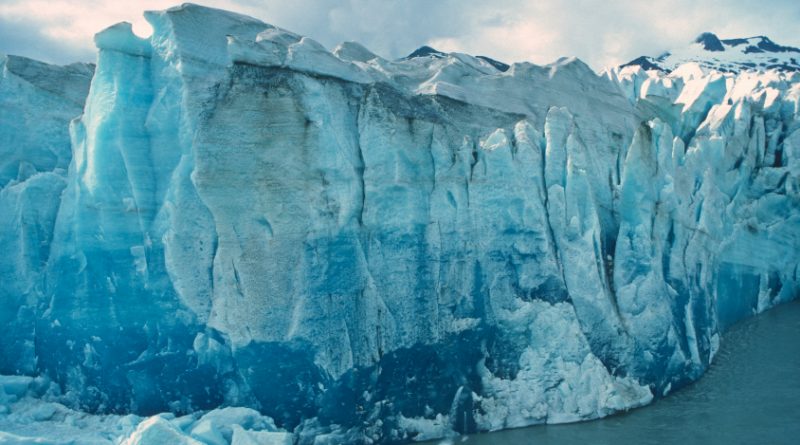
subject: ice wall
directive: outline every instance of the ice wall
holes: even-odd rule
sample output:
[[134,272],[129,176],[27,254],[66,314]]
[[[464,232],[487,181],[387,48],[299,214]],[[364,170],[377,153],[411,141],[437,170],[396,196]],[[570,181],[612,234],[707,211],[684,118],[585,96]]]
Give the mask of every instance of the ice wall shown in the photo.
[[0,346],[0,374],[32,373],[36,372],[35,323],[38,316],[37,306],[45,303],[42,282],[42,273],[48,260],[54,225],[62,191],[66,184],[66,171],[71,159],[69,122],[81,114],[92,75],[93,65],[77,64],[61,67],[46,64],[22,57],[0,55],[0,157],[0,243],[3,253],[0,257]]
[[[723,75],[686,67],[665,76],[629,68],[598,76],[579,60],[564,59],[546,67],[518,63],[506,71],[464,54],[389,62],[350,42],[329,52],[314,41],[240,15],[192,5],[146,14],[155,31],[150,39],[139,39],[124,22],[96,35],[99,60],[82,118],[71,127],[73,159],[57,190],[31,190],[49,197],[42,237],[47,239],[40,286],[26,291],[3,285],[3,313],[34,326],[4,354],[3,369],[51,377],[75,407],[98,412],[189,412],[229,405],[254,407],[297,435],[300,443],[340,443],[364,439],[388,442],[535,424],[589,419],[637,406],[699,377],[713,358],[722,328],[736,320],[798,295],[799,77],[782,73]],[[0,237],[23,238],[17,232],[31,229],[18,217],[0,230]],[[29,269],[16,259],[0,270],[5,284]],[[26,200],[4,198],[11,214],[22,214]]]

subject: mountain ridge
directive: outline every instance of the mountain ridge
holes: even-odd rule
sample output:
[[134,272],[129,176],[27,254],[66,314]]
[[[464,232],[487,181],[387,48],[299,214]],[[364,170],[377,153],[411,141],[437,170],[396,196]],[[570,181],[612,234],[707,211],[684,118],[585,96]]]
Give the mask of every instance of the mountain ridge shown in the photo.
[[656,70],[669,73],[685,63],[696,63],[703,69],[737,73],[744,71],[766,71],[772,69],[782,71],[800,71],[800,48],[777,44],[765,35],[741,38],[720,39],[715,33],[705,32],[697,36],[687,47],[671,50],[654,57],[643,55],[621,65],[620,69],[631,66],[638,66],[645,70]]

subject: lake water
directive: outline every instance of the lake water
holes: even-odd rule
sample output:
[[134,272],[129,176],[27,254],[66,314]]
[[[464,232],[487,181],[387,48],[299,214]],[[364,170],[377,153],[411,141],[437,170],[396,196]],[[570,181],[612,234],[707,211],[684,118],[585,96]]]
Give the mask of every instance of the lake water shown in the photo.
[[545,425],[456,438],[445,443],[476,445],[565,445],[718,444],[722,445],[745,444],[800,444],[800,300],[781,306],[731,327],[723,336],[720,350],[709,370],[699,381],[645,407],[595,421],[561,425]]

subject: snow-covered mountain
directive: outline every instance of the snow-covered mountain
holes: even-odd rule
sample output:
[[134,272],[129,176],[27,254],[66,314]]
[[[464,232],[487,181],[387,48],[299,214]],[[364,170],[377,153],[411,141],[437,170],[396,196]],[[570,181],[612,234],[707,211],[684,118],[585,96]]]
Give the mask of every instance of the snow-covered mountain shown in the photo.
[[[800,74],[783,71],[718,73],[690,63],[667,73],[628,67],[598,75],[576,58],[544,66],[522,63],[506,66],[490,59],[423,48],[401,61],[385,60],[352,41],[329,51],[315,41],[241,15],[189,4],[145,15],[155,30],[148,40],[134,36],[128,23],[116,24],[95,36],[100,55],[83,112],[57,146],[71,145],[71,153],[48,164],[38,160],[51,137],[40,132],[22,149],[10,142],[31,136],[38,117],[57,113],[52,126],[66,132],[70,116],[79,116],[86,83],[63,80],[86,71],[44,66],[28,81],[4,67],[0,106],[17,106],[32,123],[0,119],[0,153],[14,153],[17,170],[0,191],[0,239],[12,254],[0,257],[1,372],[39,377],[0,377],[0,430],[19,438],[49,431],[79,435],[82,424],[97,444],[127,436],[127,443],[312,443],[388,443],[528,425],[591,419],[644,404],[700,377],[712,361],[725,326],[800,294]],[[70,93],[49,95],[32,87],[63,84]],[[75,410],[97,413],[90,422]],[[180,416],[140,417],[166,411]]]
[[[434,58],[446,58],[449,53],[442,52],[428,46],[421,46],[403,59],[406,60],[417,58],[431,57]],[[508,70],[511,67],[507,64],[485,56],[476,56],[476,58],[490,64],[499,71],[504,72]]]
[[669,72],[686,63],[696,63],[703,68],[723,72],[762,71],[770,70],[793,71],[800,71],[800,48],[778,45],[765,36],[761,36],[720,40],[715,34],[707,32],[700,35],[687,47],[671,50],[656,57],[641,56],[621,66],[639,66],[646,70],[656,70]]

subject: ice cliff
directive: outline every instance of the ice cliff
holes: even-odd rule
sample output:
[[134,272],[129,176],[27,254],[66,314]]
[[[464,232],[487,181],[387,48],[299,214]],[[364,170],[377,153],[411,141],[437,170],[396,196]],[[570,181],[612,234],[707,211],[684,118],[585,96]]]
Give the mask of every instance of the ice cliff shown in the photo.
[[[688,64],[667,74],[630,67],[597,74],[576,58],[544,66],[519,62],[508,67],[486,58],[438,53],[389,62],[356,43],[344,43],[331,52],[312,40],[244,16],[189,4],[145,15],[155,33],[142,40],[124,22],[97,33],[98,61],[83,108],[90,67],[48,67],[18,58],[6,57],[0,87],[0,241],[7,254],[0,258],[0,373],[39,376],[51,399],[75,409],[104,414],[186,414],[228,406],[253,408],[293,434],[296,443],[387,443],[536,424],[591,419],[646,403],[700,377],[712,359],[725,325],[798,296],[800,241],[800,75],[781,71],[721,73]],[[187,443],[218,443],[193,433],[196,422],[155,418],[118,430],[145,444],[147,434],[185,434]],[[27,381],[5,404],[18,403],[37,381]]]
[[45,300],[41,283],[49,255],[61,194],[67,183],[67,170],[72,156],[69,131],[69,121],[81,114],[92,77],[93,66],[84,64],[57,67],[21,57],[0,55],[0,243],[3,253],[0,257],[0,323],[2,331],[0,345],[0,373],[36,373],[36,362],[34,340],[38,306]]

